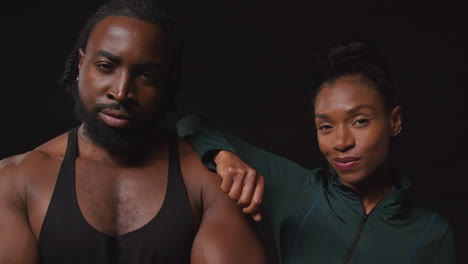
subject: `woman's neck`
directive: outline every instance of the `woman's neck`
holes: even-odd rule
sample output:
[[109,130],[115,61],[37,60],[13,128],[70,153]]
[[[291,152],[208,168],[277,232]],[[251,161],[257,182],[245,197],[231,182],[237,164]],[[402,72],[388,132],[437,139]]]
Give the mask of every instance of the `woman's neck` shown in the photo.
[[393,185],[389,171],[387,169],[383,169],[379,172],[369,176],[365,181],[357,184],[344,184],[351,188],[358,193],[361,197],[365,213],[367,215],[377,206],[379,202],[383,200],[387,194],[391,192]]

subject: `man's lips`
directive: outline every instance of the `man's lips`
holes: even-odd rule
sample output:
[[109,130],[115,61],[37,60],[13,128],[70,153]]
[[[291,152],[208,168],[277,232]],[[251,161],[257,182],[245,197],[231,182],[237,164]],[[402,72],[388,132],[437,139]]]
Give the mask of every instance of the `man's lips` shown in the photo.
[[115,118],[122,119],[131,119],[132,117],[128,112],[120,110],[110,109],[102,109],[100,112],[104,114]]
[[360,160],[360,158],[356,157],[343,157],[341,158],[334,158],[333,160],[336,167],[340,170],[350,170],[354,168],[359,164]]
[[99,113],[99,115],[107,125],[114,127],[121,127],[125,126],[131,121],[133,117],[128,113],[124,111],[111,109],[102,109]]

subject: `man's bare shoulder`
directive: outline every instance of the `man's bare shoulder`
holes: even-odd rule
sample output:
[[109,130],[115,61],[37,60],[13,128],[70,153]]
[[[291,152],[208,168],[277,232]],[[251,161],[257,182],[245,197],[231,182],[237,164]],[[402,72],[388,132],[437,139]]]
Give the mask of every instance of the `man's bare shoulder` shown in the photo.
[[184,139],[179,138],[179,144],[180,158],[181,164],[186,166],[190,168],[190,170],[186,172],[188,177],[198,177],[196,178],[205,177],[214,177],[219,178],[219,176],[215,173],[206,168],[202,163],[199,156],[195,151],[190,143]]
[[190,143],[189,143],[183,139],[179,139],[179,152],[182,175],[183,175],[186,186],[191,196],[198,200],[200,204],[204,204],[206,200],[200,200],[200,197],[206,197],[206,193],[214,194],[218,194],[225,195],[220,188],[221,180],[219,176],[215,173],[211,171],[203,165],[199,157],[192,147]]
[[6,158],[0,161],[0,182],[9,181],[7,178],[12,178],[10,177],[19,178],[30,177],[35,175],[52,164],[59,162],[63,159],[66,147],[68,133],[65,133],[41,145],[33,150],[20,154]]
[[54,188],[57,175],[66,146],[66,134],[57,137],[45,143],[33,150],[20,154],[6,158],[0,161],[0,214],[2,218],[1,232],[4,237],[1,241],[10,243],[8,251],[2,251],[0,258],[2,263],[17,263],[14,259],[22,263],[37,263],[37,242],[44,217],[46,211]]
[[68,138],[68,132],[66,132],[50,140],[39,146],[35,149],[32,151],[40,152],[51,157],[63,157],[65,154],[66,147]]
[[186,140],[182,138],[178,137],[179,153],[181,159],[191,159],[195,157],[197,155],[191,144]]

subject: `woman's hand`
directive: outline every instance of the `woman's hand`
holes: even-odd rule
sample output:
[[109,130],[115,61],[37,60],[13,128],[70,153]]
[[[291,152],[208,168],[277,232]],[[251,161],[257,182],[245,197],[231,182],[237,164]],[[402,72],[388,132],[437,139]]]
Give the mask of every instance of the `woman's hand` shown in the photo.
[[243,207],[243,212],[250,215],[256,222],[261,220],[260,208],[263,198],[265,182],[264,177],[255,170],[245,163],[236,155],[227,151],[220,151],[215,155],[213,160],[217,166],[217,172],[222,178],[221,188],[224,192],[229,193],[229,197],[237,202],[237,204]]

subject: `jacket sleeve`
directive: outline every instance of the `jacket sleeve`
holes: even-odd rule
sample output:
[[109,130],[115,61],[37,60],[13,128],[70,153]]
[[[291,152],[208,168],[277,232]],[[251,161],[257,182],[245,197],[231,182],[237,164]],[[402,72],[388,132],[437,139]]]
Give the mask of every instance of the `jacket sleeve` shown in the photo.
[[259,148],[253,146],[245,142],[228,131],[217,126],[212,122],[202,117],[194,115],[183,117],[177,124],[177,131],[180,136],[189,140],[205,165],[210,169],[215,170],[215,165],[210,156],[210,151],[215,151],[224,150],[229,151],[237,155],[246,163],[264,176],[267,184],[267,189],[271,189],[282,188],[283,191],[287,188],[293,188],[299,184],[303,184],[310,173],[310,171],[287,159],[273,154]]
[[445,235],[441,241],[438,249],[435,255],[434,262],[432,263],[435,263],[456,264],[456,256],[454,238],[453,231],[451,227],[449,226]]

